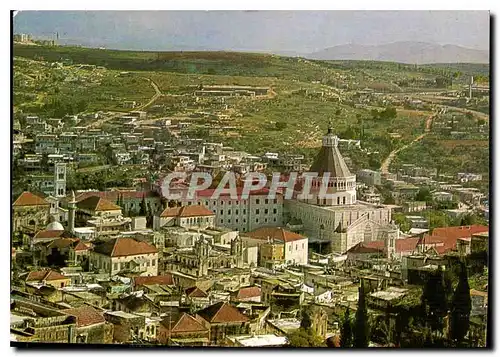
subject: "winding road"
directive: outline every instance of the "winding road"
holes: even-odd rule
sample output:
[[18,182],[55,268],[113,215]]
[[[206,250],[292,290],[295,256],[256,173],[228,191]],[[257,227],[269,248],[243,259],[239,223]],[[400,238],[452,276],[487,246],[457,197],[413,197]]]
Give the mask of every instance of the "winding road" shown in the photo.
[[[148,102],[138,107],[132,108],[129,112],[141,110],[148,107],[156,101],[160,97],[164,95],[160,90],[156,83],[149,78],[145,77],[140,77],[147,80],[148,80],[150,84],[155,91],[155,93]],[[88,128],[94,128],[99,127],[103,124],[107,122],[122,116],[128,112],[121,112],[99,120],[85,127]]]
[[426,126],[423,134],[420,135],[413,140],[409,143],[397,149],[393,150],[383,162],[380,169],[382,175],[386,175],[389,174],[389,167],[396,154],[405,149],[411,145],[423,139],[430,131],[431,126],[433,118],[439,113],[434,113],[427,118],[426,122]]

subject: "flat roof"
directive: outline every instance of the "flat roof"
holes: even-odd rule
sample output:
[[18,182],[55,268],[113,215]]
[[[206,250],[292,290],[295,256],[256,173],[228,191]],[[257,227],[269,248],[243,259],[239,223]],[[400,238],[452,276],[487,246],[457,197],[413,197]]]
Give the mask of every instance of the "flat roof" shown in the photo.
[[256,347],[273,346],[284,345],[288,342],[286,337],[282,336],[277,336],[273,334],[265,334],[267,335],[244,336],[232,336],[228,337],[231,341],[236,342],[240,344],[245,347]]

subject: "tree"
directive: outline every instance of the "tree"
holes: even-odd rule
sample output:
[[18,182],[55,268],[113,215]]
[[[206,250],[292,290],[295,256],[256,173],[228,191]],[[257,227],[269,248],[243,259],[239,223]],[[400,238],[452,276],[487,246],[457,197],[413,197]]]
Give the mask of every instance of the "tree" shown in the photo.
[[287,123],[285,122],[276,122],[275,126],[277,130],[281,130],[280,131],[286,128],[287,127]]
[[340,333],[340,347],[343,348],[347,348],[352,347],[352,342],[353,337],[352,324],[350,316],[350,311],[348,307],[345,311],[344,318],[341,326]]
[[428,187],[422,187],[418,192],[416,196],[415,195],[415,200],[418,201],[431,202],[432,200],[432,195]]
[[318,336],[313,333],[311,329],[300,328],[288,335],[288,340],[290,347],[326,347],[325,342]]
[[308,311],[303,311],[302,314],[301,325],[300,323],[301,328],[308,329],[310,329],[312,325],[312,321],[310,315]]
[[394,221],[399,227],[402,232],[408,232],[411,228],[411,223],[409,219],[403,214],[400,213],[396,213],[392,215]]
[[433,331],[442,332],[443,326],[443,320],[448,311],[448,306],[443,274],[441,267],[438,268],[438,269],[430,274],[424,285],[422,296],[422,303],[425,313],[426,325]]
[[467,269],[465,263],[461,262],[460,265],[460,270],[459,281],[453,295],[451,307],[450,320],[450,338],[458,344],[462,343],[469,329],[470,323],[471,302],[470,289],[468,279]]
[[358,348],[364,348],[368,347],[370,338],[369,333],[369,327],[365,297],[365,290],[363,282],[359,288],[359,292],[358,305],[355,316],[355,321],[353,333],[353,347]]
[[140,216],[146,216],[147,212],[147,208],[145,199],[145,195],[143,194],[142,200],[140,204],[139,215]]

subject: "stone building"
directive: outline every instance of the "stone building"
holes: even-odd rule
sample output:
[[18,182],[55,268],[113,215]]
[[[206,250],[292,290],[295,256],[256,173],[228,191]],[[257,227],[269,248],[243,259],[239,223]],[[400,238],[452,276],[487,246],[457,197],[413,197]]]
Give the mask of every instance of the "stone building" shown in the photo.
[[90,253],[90,265],[91,269],[99,269],[111,275],[115,275],[125,271],[136,273],[143,276],[158,276],[158,249],[154,246],[148,243],[129,238],[114,238],[109,240],[99,242],[95,244],[94,248]]
[[[391,208],[387,206],[370,204],[365,202],[357,201],[356,194],[356,176],[351,174],[338,148],[338,137],[333,134],[330,127],[327,133],[323,138],[323,145],[310,170],[312,172],[318,173],[319,177],[313,178],[310,192],[311,198],[303,199],[295,193],[293,199],[285,201],[285,207],[289,220],[300,223],[305,235],[309,237],[309,244],[314,243],[320,245],[326,245],[328,250],[336,252],[344,252],[360,242],[366,242],[380,239],[386,234],[391,221]],[[321,187],[323,179],[328,186],[323,190],[332,197],[326,198],[321,198]]]
[[25,191],[13,202],[13,231],[36,232],[41,228],[46,226],[49,222],[50,208],[50,204],[44,199],[30,192]]

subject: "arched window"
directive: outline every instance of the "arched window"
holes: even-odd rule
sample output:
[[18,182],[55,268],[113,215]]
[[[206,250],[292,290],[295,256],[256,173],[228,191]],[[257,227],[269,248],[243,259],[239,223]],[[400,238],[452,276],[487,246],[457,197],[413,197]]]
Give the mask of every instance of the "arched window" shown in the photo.
[[337,197],[337,205],[340,205],[340,197]]

